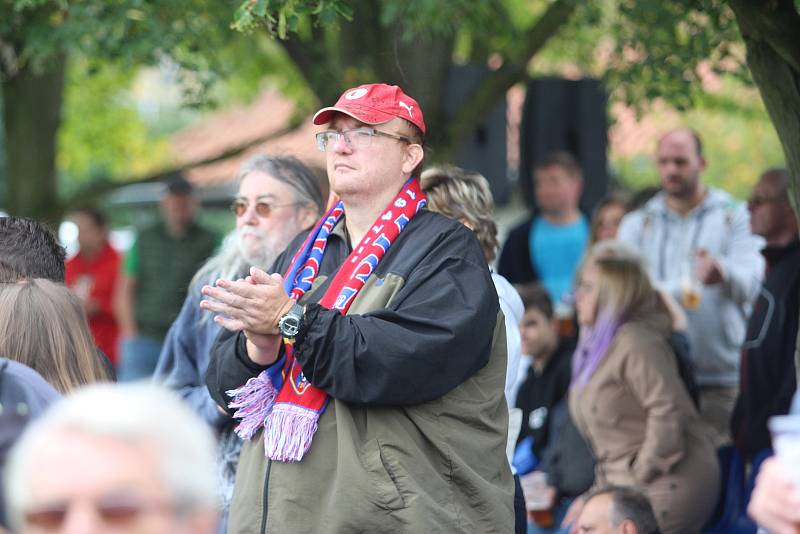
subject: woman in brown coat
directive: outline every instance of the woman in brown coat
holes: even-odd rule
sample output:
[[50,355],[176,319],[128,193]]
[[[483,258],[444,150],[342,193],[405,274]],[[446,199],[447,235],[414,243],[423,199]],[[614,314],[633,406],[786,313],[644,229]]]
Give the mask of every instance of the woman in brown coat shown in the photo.
[[677,360],[667,341],[671,326],[670,319],[649,281],[646,272],[635,255],[613,242],[600,242],[591,249],[580,271],[576,294],[577,318],[583,329],[573,363],[573,375],[569,397],[570,410],[578,429],[591,446],[596,458],[595,485],[615,484],[639,487],[649,496],[663,533],[698,533],[715,506],[719,484],[719,470],[715,452],[678,372]]

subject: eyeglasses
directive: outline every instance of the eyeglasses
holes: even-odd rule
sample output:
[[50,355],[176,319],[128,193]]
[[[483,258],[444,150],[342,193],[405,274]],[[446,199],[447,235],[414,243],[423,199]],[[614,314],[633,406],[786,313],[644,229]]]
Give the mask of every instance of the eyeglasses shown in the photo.
[[781,194],[783,195],[779,195],[768,197],[755,195],[749,198],[747,202],[748,207],[753,208],[757,207],[761,205],[779,202],[784,200],[788,200],[788,196],[785,194]]
[[[255,211],[258,216],[262,218],[268,218],[274,209],[300,205],[303,203],[296,202],[283,204],[273,204],[263,201],[258,201],[255,205]],[[249,207],[249,203],[240,199],[238,199],[233,201],[230,207],[231,210],[238,218],[244,215]]]
[[[154,501],[148,502],[135,496],[127,495],[115,495],[103,497],[91,503],[98,517],[103,524],[110,527],[121,528],[131,525],[143,514],[149,511],[165,511],[170,512],[174,511],[174,506],[163,502]],[[47,504],[25,511],[24,516],[27,525],[45,531],[57,531],[62,527],[74,504],[69,501],[61,501]]]
[[339,139],[343,138],[348,147],[362,149],[367,148],[372,144],[372,139],[376,136],[380,136],[402,141],[406,143],[413,144],[412,139],[408,137],[381,131],[373,128],[362,127],[344,131],[334,131],[332,130],[320,132],[316,134],[317,145],[320,151],[326,152],[331,143],[336,143]]

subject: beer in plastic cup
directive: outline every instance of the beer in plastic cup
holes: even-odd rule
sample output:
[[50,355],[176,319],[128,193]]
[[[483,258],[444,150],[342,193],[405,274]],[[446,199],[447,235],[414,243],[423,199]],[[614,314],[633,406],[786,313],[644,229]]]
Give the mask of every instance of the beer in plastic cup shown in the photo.
[[522,488],[528,513],[539,527],[546,528],[552,527],[555,523],[555,519],[552,508],[551,495],[549,492],[545,473],[541,471],[534,471],[521,477],[520,481]]

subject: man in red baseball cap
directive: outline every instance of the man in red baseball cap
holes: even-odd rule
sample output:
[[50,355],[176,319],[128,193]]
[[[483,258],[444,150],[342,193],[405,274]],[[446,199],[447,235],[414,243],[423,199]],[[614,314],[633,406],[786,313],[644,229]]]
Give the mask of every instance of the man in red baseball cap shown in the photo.
[[267,273],[253,268],[245,281],[221,280],[203,288],[202,308],[218,313],[214,320],[229,330],[217,339],[206,379],[212,395],[221,407],[242,421],[237,431],[244,440],[230,515],[229,533],[272,532],[513,532],[513,481],[505,454],[507,410],[504,398],[506,351],[503,318],[481,248],[473,234],[458,222],[424,209],[426,201],[418,179],[426,127],[420,105],[396,86],[368,84],[345,91],[334,106],[319,110],[313,122],[328,127],[315,135],[318,146],[326,155],[329,182],[338,201],[310,232],[297,237]]

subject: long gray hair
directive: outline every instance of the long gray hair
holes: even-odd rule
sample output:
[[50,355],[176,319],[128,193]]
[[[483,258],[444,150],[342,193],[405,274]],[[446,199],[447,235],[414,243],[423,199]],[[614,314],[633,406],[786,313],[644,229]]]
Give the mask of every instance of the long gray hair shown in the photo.
[[[238,175],[239,183],[252,172],[262,172],[285,184],[290,188],[297,203],[302,206],[313,206],[318,214],[322,213],[325,204],[319,178],[308,167],[294,156],[280,156],[258,155],[243,163]],[[241,235],[236,229],[227,235],[217,253],[206,261],[193,277],[190,286],[191,290],[217,278],[231,279],[244,273],[253,265],[262,269],[268,269],[280,251],[266,251],[259,257],[252,258],[245,255],[241,242]]]

